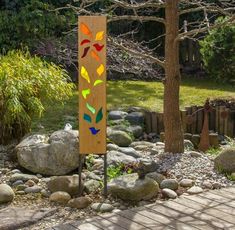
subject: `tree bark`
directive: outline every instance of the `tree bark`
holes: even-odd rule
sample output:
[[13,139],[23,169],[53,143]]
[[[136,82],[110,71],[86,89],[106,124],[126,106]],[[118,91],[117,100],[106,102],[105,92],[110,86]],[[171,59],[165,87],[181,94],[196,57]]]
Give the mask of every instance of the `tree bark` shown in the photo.
[[179,15],[178,8],[179,0],[166,0],[165,16],[166,18],[166,29],[165,52],[165,76],[164,99],[164,115],[165,137],[165,152],[177,153],[181,153],[184,151],[183,132],[180,113],[179,106],[179,99],[180,75],[179,52],[179,42],[175,40],[178,35],[179,31]]

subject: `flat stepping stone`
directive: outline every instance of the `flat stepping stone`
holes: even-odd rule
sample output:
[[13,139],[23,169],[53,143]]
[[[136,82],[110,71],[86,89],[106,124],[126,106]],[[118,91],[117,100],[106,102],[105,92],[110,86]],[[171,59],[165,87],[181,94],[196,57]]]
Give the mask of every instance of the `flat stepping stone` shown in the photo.
[[56,211],[56,209],[29,209],[17,207],[6,207],[8,208],[1,209],[0,212],[0,230],[14,230],[31,225],[44,218],[54,214]]

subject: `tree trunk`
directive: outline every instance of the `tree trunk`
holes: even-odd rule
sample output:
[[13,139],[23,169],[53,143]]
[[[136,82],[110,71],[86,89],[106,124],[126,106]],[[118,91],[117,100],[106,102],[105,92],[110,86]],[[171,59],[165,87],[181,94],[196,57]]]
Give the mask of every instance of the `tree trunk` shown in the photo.
[[165,51],[165,56],[166,60],[165,73],[166,81],[165,79],[164,100],[164,115],[165,137],[165,152],[180,153],[184,152],[183,132],[180,114],[179,105],[179,98],[180,76],[179,53],[179,42],[174,41],[178,35],[179,31],[179,21],[178,6],[179,0],[166,0],[166,7],[165,11],[166,19],[166,28]]

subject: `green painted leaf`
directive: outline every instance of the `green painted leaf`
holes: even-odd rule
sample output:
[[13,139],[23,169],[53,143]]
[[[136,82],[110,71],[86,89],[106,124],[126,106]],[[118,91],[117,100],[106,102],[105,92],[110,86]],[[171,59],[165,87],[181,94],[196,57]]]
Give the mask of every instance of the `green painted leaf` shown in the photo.
[[92,121],[91,118],[88,114],[84,114],[83,117],[83,119],[89,123],[93,122]]
[[98,85],[99,84],[103,83],[103,81],[101,80],[97,80],[94,82],[94,86]]
[[87,94],[88,96],[91,92],[90,89],[84,89],[86,90],[82,90],[82,94],[85,100],[87,98]]
[[103,116],[102,107],[101,107],[97,114],[96,119],[96,123],[99,123],[103,118]]
[[93,107],[88,103],[86,103],[86,106],[89,111],[94,114],[96,113],[96,111],[94,107]]

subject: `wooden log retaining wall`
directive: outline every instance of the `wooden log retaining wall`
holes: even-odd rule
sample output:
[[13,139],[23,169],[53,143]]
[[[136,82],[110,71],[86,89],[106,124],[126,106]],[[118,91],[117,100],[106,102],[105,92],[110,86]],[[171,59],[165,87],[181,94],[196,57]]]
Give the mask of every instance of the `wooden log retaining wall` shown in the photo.
[[[226,108],[225,106],[215,106],[209,114],[209,129],[219,134],[224,135],[231,137],[235,137],[235,109]],[[181,115],[184,133],[200,134],[202,129],[204,116],[203,106],[193,106],[189,107],[185,107],[185,109],[181,110]],[[147,111],[145,115],[145,127],[147,133],[155,133],[159,134],[164,131],[163,114],[164,113]]]

